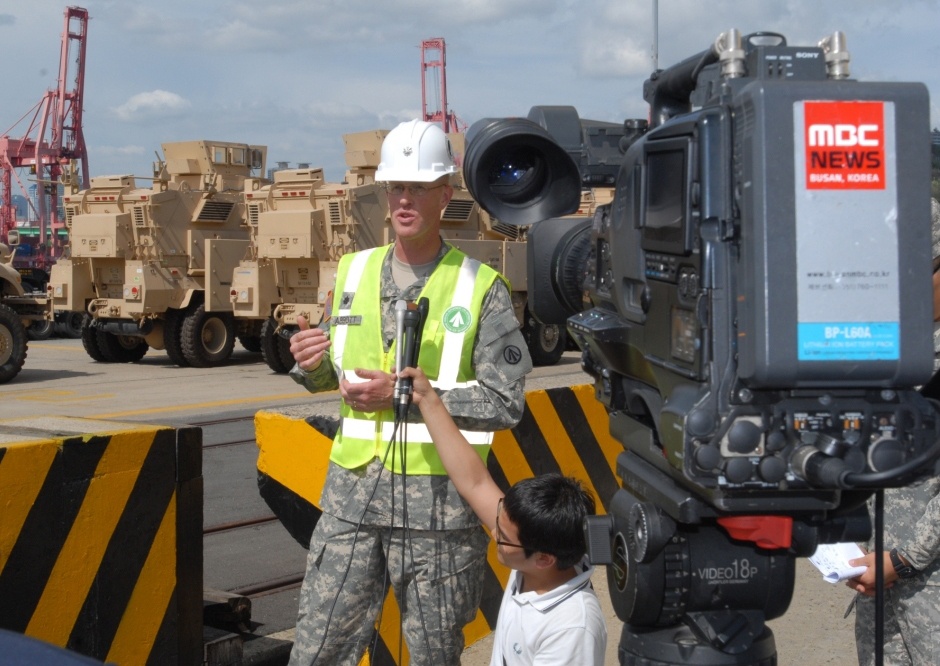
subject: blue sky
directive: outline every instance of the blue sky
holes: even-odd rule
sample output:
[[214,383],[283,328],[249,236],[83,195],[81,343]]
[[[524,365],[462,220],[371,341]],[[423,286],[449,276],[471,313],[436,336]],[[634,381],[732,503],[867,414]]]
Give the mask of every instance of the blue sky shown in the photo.
[[[650,0],[282,0],[243,2],[239,0],[91,0],[68,2],[57,0],[0,0],[0,39],[5,55],[0,73],[0,131],[22,136],[27,125],[13,125],[56,85],[64,8],[75,3],[89,10],[84,119],[91,175],[133,174],[147,177],[162,142],[207,138],[268,145],[268,161],[306,162],[325,168],[328,179],[341,180],[344,171],[342,133],[389,127],[421,114],[420,42],[442,36],[447,44],[447,84],[450,109],[468,124],[482,117],[522,116],[535,104],[571,104],[583,118],[620,122],[626,117],[647,117],[641,89],[652,68],[652,4]],[[837,29],[846,34],[853,79],[924,82],[931,93],[931,126],[940,128],[940,0],[860,0],[845,2],[818,0],[659,0],[659,63],[662,68],[709,47],[720,32],[735,27],[746,33],[761,30],[782,32],[792,45],[814,44]]]

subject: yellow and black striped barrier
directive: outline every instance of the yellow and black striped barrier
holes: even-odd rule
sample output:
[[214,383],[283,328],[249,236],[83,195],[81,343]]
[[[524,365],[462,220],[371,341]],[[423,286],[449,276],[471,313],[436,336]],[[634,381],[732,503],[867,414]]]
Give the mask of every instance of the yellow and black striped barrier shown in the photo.
[[0,627],[118,665],[202,664],[202,506],[201,431],[197,428],[181,429],[60,417],[0,420]]
[[[617,455],[623,450],[623,446],[609,435],[607,412],[595,399],[592,385],[579,386],[526,392],[526,410],[519,424],[511,430],[496,433],[488,463],[489,470],[503,490],[521,479],[544,473],[559,472],[580,479],[598,498],[598,513],[604,513],[619,484],[615,471]],[[321,418],[306,420],[297,413],[261,411],[255,417],[256,437],[259,448],[258,468],[261,493],[295,539],[306,547],[320,512],[317,505],[325,477],[335,421]],[[492,632],[509,571],[497,561],[495,544],[490,543],[483,598],[477,616],[464,630],[466,641],[469,645]],[[407,649],[399,644],[399,611],[391,592],[386,600],[377,652],[371,655],[371,664],[398,664],[399,647],[407,656]]]

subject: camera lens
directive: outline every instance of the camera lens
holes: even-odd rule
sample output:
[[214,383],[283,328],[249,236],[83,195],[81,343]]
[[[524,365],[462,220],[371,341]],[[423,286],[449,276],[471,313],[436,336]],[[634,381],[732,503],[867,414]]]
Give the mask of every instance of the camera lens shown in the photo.
[[495,165],[494,169],[488,182],[494,186],[516,185],[520,181],[528,174],[533,167],[532,161],[527,160],[522,164],[519,157],[515,155],[516,159],[508,159],[503,163]]
[[500,198],[503,202],[511,204],[523,204],[538,196],[544,184],[542,175],[544,171],[544,163],[531,148],[519,146],[509,153],[497,157],[489,174],[488,183],[492,193]]
[[484,119],[476,122],[467,133],[467,147],[465,152],[463,170],[468,189],[482,207],[502,222],[519,226],[529,225],[548,218],[574,213],[580,201],[581,183],[577,164],[554,140],[547,130],[529,120],[516,118],[502,119]]

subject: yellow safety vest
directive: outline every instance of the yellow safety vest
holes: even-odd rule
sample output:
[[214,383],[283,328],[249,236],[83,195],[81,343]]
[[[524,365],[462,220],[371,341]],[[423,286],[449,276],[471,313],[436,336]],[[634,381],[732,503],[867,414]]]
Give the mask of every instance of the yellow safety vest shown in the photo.
[[[472,353],[484,297],[500,273],[451,247],[429,278],[420,296],[428,298],[429,312],[424,325],[418,363],[434,387],[445,390],[476,385]],[[385,246],[343,256],[339,264],[331,325],[331,359],[338,376],[353,382],[362,381],[353,371],[357,368],[371,368],[391,372],[395,362],[395,342],[386,354],[383,346],[380,295],[381,272],[385,257],[393,246]],[[330,460],[347,469],[359,467],[377,456],[384,459],[387,469],[402,473],[401,452],[386,454],[394,427],[394,412],[390,409],[377,412],[357,412],[343,401],[340,412],[342,421],[331,450]],[[408,475],[446,475],[445,470],[424,423],[408,423],[405,451],[405,468]],[[485,462],[492,440],[493,432],[461,431]]]

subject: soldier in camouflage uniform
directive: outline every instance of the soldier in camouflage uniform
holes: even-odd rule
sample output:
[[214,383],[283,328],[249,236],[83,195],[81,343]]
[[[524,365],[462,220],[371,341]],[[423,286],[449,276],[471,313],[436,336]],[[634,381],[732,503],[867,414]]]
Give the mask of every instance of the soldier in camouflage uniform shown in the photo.
[[[884,664],[891,666],[935,666],[940,664],[940,478],[932,477],[911,486],[884,490],[884,544],[888,550],[882,553],[884,561]],[[874,664],[875,590],[874,552],[850,563],[868,566],[866,574],[847,582],[857,592],[855,633],[860,666]],[[940,257],[940,204],[932,199],[934,258]],[[940,339],[935,332],[935,351],[940,359]]]
[[[331,461],[319,504],[323,512],[312,535],[290,666],[357,664],[373,635],[373,625],[390,584],[402,608],[402,626],[413,664],[459,665],[464,643],[462,627],[474,618],[481,596],[488,535],[446,475],[392,473],[378,455],[362,466],[349,468]],[[524,375],[533,367],[503,279],[496,279],[483,297],[471,358],[476,379],[467,386],[443,391],[440,396],[459,427],[471,432],[511,428],[520,420],[524,406]],[[449,197],[448,176],[406,180],[400,169],[384,179],[381,164],[376,180],[387,180],[388,204],[397,238],[381,262],[379,295],[383,349],[387,355],[396,336],[395,304],[399,300],[416,301],[451,249],[439,236],[441,214]],[[386,410],[391,407],[395,375],[391,371],[356,369],[355,374],[368,381],[354,383],[337,377],[330,340],[320,328],[308,329],[305,322],[290,344],[296,363],[290,376],[312,392],[339,389],[347,416]],[[412,120],[408,130],[443,133]],[[412,406],[407,422],[420,424],[420,412]],[[391,132],[383,145],[383,166],[389,162],[386,150],[393,136]]]

